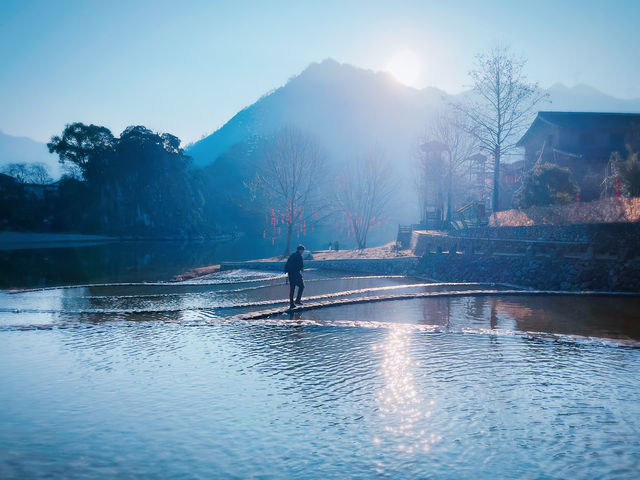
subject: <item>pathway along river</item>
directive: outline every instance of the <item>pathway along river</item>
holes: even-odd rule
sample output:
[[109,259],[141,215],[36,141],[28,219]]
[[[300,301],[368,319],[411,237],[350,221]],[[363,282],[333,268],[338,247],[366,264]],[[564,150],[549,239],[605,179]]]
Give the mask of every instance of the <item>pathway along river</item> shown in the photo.
[[248,313],[284,307],[288,290],[281,275],[266,272],[230,271],[183,283],[121,283],[0,292],[0,478],[121,478],[445,478],[632,478],[640,475],[640,298],[628,297],[505,295],[496,286],[429,284],[423,280],[393,276],[346,276],[320,272],[307,272],[307,303],[409,293],[484,290],[483,296],[467,293],[372,303],[353,303],[245,321]]

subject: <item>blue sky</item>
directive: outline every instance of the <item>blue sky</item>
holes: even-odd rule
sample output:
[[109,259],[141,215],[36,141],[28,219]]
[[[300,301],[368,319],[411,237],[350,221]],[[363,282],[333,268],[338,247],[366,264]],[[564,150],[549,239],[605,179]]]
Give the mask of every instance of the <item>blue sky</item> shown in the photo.
[[129,124],[142,124],[159,131],[168,131],[189,142],[215,130],[236,113],[305,68],[309,63],[329,58],[375,70],[385,70],[396,51],[412,50],[423,64],[414,87],[436,86],[453,94],[464,89],[474,54],[498,42],[511,44],[513,50],[529,57],[528,76],[545,87],[560,81],[568,86],[584,83],[621,98],[640,98],[640,62],[638,58],[640,1],[454,1],[270,1],[66,1],[0,0],[0,130],[10,134],[26,136],[42,141],[61,131],[66,123],[77,121],[105,125],[117,134]]

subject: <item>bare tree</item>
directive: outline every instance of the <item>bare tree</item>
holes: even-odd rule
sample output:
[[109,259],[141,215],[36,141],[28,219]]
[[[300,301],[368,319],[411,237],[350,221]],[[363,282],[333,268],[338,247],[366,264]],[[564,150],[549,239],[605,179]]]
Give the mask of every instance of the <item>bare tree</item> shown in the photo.
[[44,185],[52,182],[52,178],[49,176],[48,170],[45,164],[41,163],[35,163],[30,166],[30,182],[36,184]]
[[[419,157],[419,181],[423,183],[420,188],[428,189],[428,185],[437,184],[440,191],[446,191],[446,220],[451,222],[453,185],[453,178],[461,179],[460,170],[469,160],[471,156],[478,147],[478,143],[475,137],[469,134],[470,129],[466,117],[456,110],[452,109],[438,111],[427,127],[424,138],[420,145],[420,151],[424,154]],[[442,156],[446,152],[446,163],[442,163]]]
[[9,164],[3,168],[3,173],[12,177],[19,183],[28,183],[29,175],[29,169],[27,163],[13,163]]
[[352,230],[359,249],[366,248],[367,237],[376,218],[380,218],[388,206],[394,192],[394,180],[389,168],[385,165],[381,156],[375,153],[370,153],[347,167],[338,175],[335,185],[335,208],[346,216],[349,226]]
[[318,194],[318,189],[323,180],[325,168],[325,158],[318,144],[311,138],[302,132],[292,127],[288,127],[279,131],[267,140],[264,150],[264,160],[261,170],[257,176],[257,185],[272,205],[276,218],[283,220],[287,230],[285,255],[290,252],[292,235],[296,229],[312,220],[314,215],[321,206],[321,200]]
[[51,183],[52,180],[45,165],[41,163],[28,164],[26,163],[14,163],[6,165],[3,170],[4,173],[15,178],[18,183],[46,184]]
[[494,157],[493,188],[492,202],[494,212],[499,210],[500,163],[502,156],[513,150],[520,134],[530,123],[537,104],[549,96],[540,90],[537,83],[529,83],[523,71],[527,60],[513,54],[507,46],[496,46],[487,52],[477,55],[475,66],[469,73],[473,82],[471,94],[465,102],[454,104],[454,107],[466,117],[471,128],[469,132],[476,137],[481,147]]

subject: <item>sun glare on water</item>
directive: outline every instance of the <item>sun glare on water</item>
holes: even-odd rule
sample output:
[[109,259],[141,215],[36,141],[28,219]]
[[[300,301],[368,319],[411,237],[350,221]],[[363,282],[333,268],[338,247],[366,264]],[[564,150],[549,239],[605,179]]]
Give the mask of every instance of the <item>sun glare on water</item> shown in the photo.
[[387,66],[387,70],[400,82],[409,86],[414,86],[417,80],[421,70],[421,60],[415,53],[410,50],[403,50],[395,53],[391,58]]

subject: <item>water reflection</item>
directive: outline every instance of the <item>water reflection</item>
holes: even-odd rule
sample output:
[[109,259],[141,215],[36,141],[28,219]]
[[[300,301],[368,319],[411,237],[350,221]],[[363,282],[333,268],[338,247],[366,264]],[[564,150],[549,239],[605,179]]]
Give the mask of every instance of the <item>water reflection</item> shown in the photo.
[[384,387],[378,394],[376,398],[383,431],[373,438],[373,444],[411,454],[421,451],[428,452],[435,443],[439,442],[442,438],[438,433],[428,430],[429,422],[424,420],[431,417],[435,403],[434,399],[428,400],[419,395],[414,378],[414,369],[419,365],[410,356],[412,330],[405,326],[399,325],[390,329],[389,333],[383,344],[374,346],[374,350],[380,349],[384,352],[380,370],[384,380]]
[[422,307],[422,322],[426,325],[437,325],[449,329],[451,325],[450,321],[451,309],[451,297],[443,297],[441,298],[435,298],[429,302],[423,302]]
[[638,322],[638,309],[640,301],[637,297],[592,297],[586,296],[564,297],[531,297],[486,299],[492,305],[491,316],[493,324],[493,317],[502,316],[515,320],[516,329],[521,331],[609,338],[640,339],[640,322]]
[[8,250],[0,251],[0,288],[23,288],[92,283],[167,280],[192,268],[215,264],[225,261],[246,260],[274,256],[278,250],[269,244],[256,243],[254,238],[244,237],[235,241],[219,243],[211,242],[163,241],[118,242],[98,245],[63,248],[45,248],[22,250]]
[[[68,318],[69,325],[45,331],[0,331],[5,340],[0,351],[0,428],[0,478],[77,478],[105,476],[103,465],[111,465],[110,477],[129,477],[135,464],[137,477],[193,477],[205,478],[343,478],[347,473],[355,478],[607,478],[618,471],[620,478],[633,478],[640,452],[638,432],[640,415],[639,382],[640,349],[612,347],[589,341],[551,341],[544,335],[513,334],[514,329],[558,329],[557,321],[573,329],[586,324],[592,331],[610,323],[611,304],[601,309],[593,299],[521,297],[473,297],[420,299],[297,312],[261,321],[242,322],[210,317],[216,312],[192,309],[193,293],[219,298],[220,292],[210,287],[181,286],[167,297],[156,296],[156,307],[183,303],[185,311],[51,313],[52,319]],[[28,300],[55,308],[103,307],[124,291],[134,295],[138,286],[110,292],[107,288],[38,292],[15,295],[0,293],[0,301]],[[363,286],[356,280],[335,279],[310,285],[340,289]],[[630,323],[639,301],[625,298],[626,307],[616,311]],[[286,289],[279,285],[251,292],[264,297]],[[5,313],[33,323],[34,313]],[[571,312],[584,317],[575,321],[561,320]],[[145,285],[145,294],[163,295],[164,286],[151,293]],[[89,297],[109,294],[96,303]],[[380,286],[391,280],[376,279]]]

